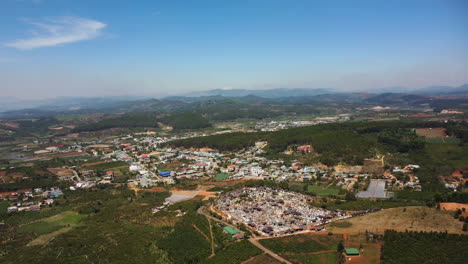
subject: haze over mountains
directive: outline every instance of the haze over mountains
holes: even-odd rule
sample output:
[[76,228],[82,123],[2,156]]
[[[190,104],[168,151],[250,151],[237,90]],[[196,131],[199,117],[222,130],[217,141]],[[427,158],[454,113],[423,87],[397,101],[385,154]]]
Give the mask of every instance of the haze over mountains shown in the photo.
[[[218,89],[203,91],[196,91],[176,96],[170,96],[157,99],[158,102],[163,102],[171,104],[178,102],[190,103],[211,100],[221,100],[229,98],[235,99],[245,103],[303,103],[313,101],[321,102],[336,101],[356,102],[369,99],[378,95],[388,98],[390,94],[400,94],[391,96],[393,99],[398,97],[401,100],[408,100],[401,95],[434,96],[468,96],[468,83],[457,87],[445,86],[432,86],[420,89],[415,89],[400,87],[394,87],[352,92],[333,89],[321,88],[316,89],[302,88],[281,88],[260,90],[236,89]],[[136,111],[144,110],[144,105],[155,100],[148,96],[112,96],[108,97],[60,97],[42,100],[22,100],[11,97],[0,97],[0,112],[4,112],[3,116],[8,116],[10,111],[16,112],[27,108],[28,112],[34,112],[46,114],[55,112],[83,110],[85,109],[92,110],[120,108],[128,110],[130,108]],[[141,108],[137,107],[140,103]]]

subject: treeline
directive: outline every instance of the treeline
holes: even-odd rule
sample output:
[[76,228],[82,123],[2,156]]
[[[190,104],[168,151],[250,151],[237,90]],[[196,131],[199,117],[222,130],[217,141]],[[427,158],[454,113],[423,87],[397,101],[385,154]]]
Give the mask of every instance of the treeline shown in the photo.
[[212,126],[209,120],[197,113],[188,112],[172,114],[161,117],[155,113],[143,112],[133,112],[131,113],[127,113],[117,117],[107,118],[98,122],[79,126],[73,130],[73,132],[96,131],[113,128],[136,128],[140,127],[151,128],[157,128],[159,127],[158,123],[160,122],[171,126],[175,129],[198,129]]
[[171,126],[176,130],[183,129],[197,129],[211,127],[211,124],[208,119],[204,118],[203,116],[198,113],[190,112],[174,114],[160,118],[158,121]]
[[447,125],[447,129],[446,132],[448,135],[456,137],[460,139],[462,143],[468,143],[468,124],[465,122],[457,123],[451,122]]
[[254,145],[255,141],[259,140],[266,137],[267,133],[231,133],[227,134],[223,134],[204,137],[199,137],[191,138],[169,142],[168,145],[176,147],[198,148],[207,147],[214,148],[223,151],[237,151]]
[[73,132],[96,131],[113,128],[128,128],[145,127],[158,128],[158,120],[154,113],[127,113],[117,117],[107,118],[95,123],[79,126],[73,130]]
[[468,258],[468,251],[466,247],[468,243],[468,236],[433,232],[429,233],[421,232],[397,232],[393,230],[387,230],[384,234],[384,244],[382,250],[382,264],[398,264],[402,263],[411,264],[431,263],[444,264],[460,264],[465,263]]

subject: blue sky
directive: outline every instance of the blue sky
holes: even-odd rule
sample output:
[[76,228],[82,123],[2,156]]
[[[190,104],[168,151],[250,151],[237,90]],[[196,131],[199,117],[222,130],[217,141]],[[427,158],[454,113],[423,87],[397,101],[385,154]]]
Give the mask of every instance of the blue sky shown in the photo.
[[460,85],[468,82],[468,1],[443,0],[367,1],[358,0],[324,1],[275,0],[261,1],[199,1],[63,0],[0,0],[0,79],[2,95],[24,98],[42,98],[60,96],[145,95],[157,96],[200,90],[224,88],[260,89],[286,87],[297,88],[331,88],[345,90],[357,90],[401,86],[417,88],[432,85]]

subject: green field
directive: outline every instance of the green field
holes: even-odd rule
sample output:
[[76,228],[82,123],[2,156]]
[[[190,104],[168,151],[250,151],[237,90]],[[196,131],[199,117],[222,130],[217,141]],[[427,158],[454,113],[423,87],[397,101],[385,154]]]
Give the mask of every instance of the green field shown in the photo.
[[230,175],[225,173],[218,173],[215,178],[215,180],[220,181],[228,179]]
[[332,187],[328,188],[322,186],[314,185],[309,185],[307,190],[309,192],[319,196],[338,195],[340,191],[340,189],[336,187]]
[[323,252],[325,253],[307,255],[307,254],[302,255],[298,254],[290,255],[290,258],[298,260],[300,263],[309,264],[317,263],[324,264],[333,264],[337,263],[337,252],[333,251],[329,251],[331,252]]
[[28,224],[19,227],[17,230],[18,233],[34,233],[38,235],[47,234],[60,229],[64,227],[75,226],[79,223],[81,219],[87,216],[85,215],[81,215],[75,212],[71,211],[67,211],[60,214],[50,217]]
[[444,144],[442,143],[451,144],[459,144],[460,142],[461,141],[457,138],[449,137],[426,137],[425,140],[427,143]]
[[266,239],[260,240],[261,244],[266,247],[277,253],[308,253],[326,250],[336,249],[337,246],[342,237],[341,235],[337,235],[315,234],[312,233],[308,234],[303,234],[278,238]]

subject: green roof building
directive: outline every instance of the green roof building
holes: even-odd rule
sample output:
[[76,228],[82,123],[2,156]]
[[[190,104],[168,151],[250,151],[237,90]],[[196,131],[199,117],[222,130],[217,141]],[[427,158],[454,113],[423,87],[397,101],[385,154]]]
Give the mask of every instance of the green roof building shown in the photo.
[[223,230],[231,235],[234,235],[239,233],[241,232],[233,227],[229,226],[225,226],[223,229]]
[[359,250],[355,248],[345,248],[345,251],[346,255],[351,256],[358,256],[359,254]]

